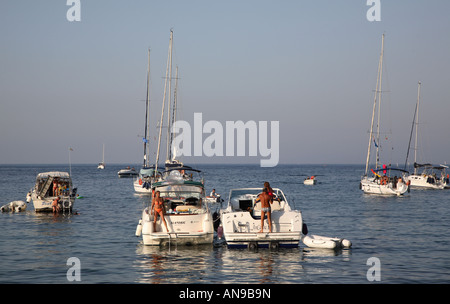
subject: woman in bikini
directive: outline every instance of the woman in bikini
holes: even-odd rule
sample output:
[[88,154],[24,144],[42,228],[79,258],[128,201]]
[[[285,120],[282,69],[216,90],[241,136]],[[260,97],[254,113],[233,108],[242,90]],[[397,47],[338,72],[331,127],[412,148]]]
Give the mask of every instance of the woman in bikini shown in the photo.
[[154,227],[154,231],[156,231],[156,222],[158,217],[158,213],[160,215],[164,224],[166,228],[167,232],[169,232],[165,219],[164,214],[164,204],[163,200],[160,196],[160,191],[156,191],[154,196],[152,202],[151,210],[154,210],[154,224],[153,222]]

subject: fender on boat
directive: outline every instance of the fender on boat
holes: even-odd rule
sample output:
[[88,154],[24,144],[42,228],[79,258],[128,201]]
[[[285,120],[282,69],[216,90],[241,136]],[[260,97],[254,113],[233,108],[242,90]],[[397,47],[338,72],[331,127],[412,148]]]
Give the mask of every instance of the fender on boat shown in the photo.
[[136,229],[135,235],[138,237],[141,236],[142,232],[142,219],[140,219]]

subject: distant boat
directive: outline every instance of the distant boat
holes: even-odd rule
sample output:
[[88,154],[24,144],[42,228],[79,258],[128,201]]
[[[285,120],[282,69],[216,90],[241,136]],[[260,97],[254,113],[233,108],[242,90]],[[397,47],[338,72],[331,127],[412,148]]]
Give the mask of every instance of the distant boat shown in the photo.
[[[442,165],[438,166],[434,166],[431,164],[418,164],[417,162],[418,129],[419,119],[419,111],[420,91],[421,83],[419,80],[418,84],[418,88],[417,99],[410,137],[406,159],[405,164],[405,169],[406,169],[410,147],[413,131],[415,125],[415,136],[414,159],[414,173],[408,176],[408,180],[410,183],[411,187],[417,188],[428,189],[444,189],[448,183],[448,180],[445,175],[445,169],[449,167]],[[418,171],[419,168],[423,170],[420,174]]]
[[104,153],[105,147],[103,143],[103,149],[102,158],[102,162],[98,164],[98,167],[96,168],[101,169],[105,169]]
[[[392,168],[385,165],[381,167],[379,161],[380,131],[380,104],[378,108],[378,114],[377,131],[374,133],[374,121],[377,102],[380,103],[381,99],[382,73],[384,49],[384,33],[382,36],[382,44],[378,69],[376,88],[374,96],[373,110],[372,115],[369,136],[368,152],[367,153],[365,173],[360,182],[360,189],[368,194],[389,195],[403,195],[409,190],[409,186],[406,183],[408,172],[397,168]],[[375,161],[375,169],[371,169],[373,176],[369,177],[368,172],[372,145],[374,145],[376,154]]]
[[138,173],[133,166],[133,168],[127,167],[126,169],[122,169],[118,171],[118,176],[121,177],[130,177],[137,176],[138,174]]
[[305,178],[304,183],[306,185],[315,185],[317,182],[317,178],[316,180],[315,176],[313,176]]

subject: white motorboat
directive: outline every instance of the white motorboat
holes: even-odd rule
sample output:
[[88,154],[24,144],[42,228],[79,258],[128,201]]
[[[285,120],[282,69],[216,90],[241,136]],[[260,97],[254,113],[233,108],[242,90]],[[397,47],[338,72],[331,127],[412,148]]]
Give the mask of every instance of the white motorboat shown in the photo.
[[315,185],[317,182],[317,178],[316,180],[315,176],[313,176],[305,178],[304,183],[306,185]]
[[240,189],[232,189],[230,192],[228,203],[226,208],[221,210],[221,224],[223,229],[223,233],[228,247],[246,247],[250,248],[263,247],[277,248],[280,247],[298,247],[302,234],[302,213],[298,210],[292,210],[284,194],[280,189],[274,188],[274,199],[271,205],[272,232],[269,233],[269,228],[266,218],[264,221],[263,233],[260,233],[261,227],[261,209],[258,197],[262,190],[261,188],[242,188]]
[[127,167],[127,168],[119,170],[118,172],[118,176],[121,177],[133,177],[138,175],[138,173],[135,169],[133,166],[133,168]]
[[[368,148],[366,162],[365,173],[360,182],[360,189],[368,194],[389,195],[397,195],[397,196],[405,194],[409,189],[406,179],[408,175],[408,171],[399,169],[387,167],[385,164],[381,170],[379,161],[380,157],[379,153],[380,151],[380,111],[383,62],[384,46],[384,33],[382,36],[382,44],[379,63],[375,94],[374,95],[373,109],[370,127]],[[369,167],[372,145],[375,147],[375,170],[371,169],[373,176],[369,176]],[[374,130],[374,120],[377,107],[377,101],[378,103],[378,119],[376,133]],[[390,175],[391,172],[400,176]]]
[[193,174],[201,175],[201,171],[192,168],[187,166],[172,168],[164,172],[163,180],[153,183],[155,191],[160,191],[160,195],[163,199],[164,203],[164,215],[169,232],[167,231],[160,215],[154,225],[154,214],[151,209],[151,203],[143,210],[142,215],[136,230],[136,236],[142,236],[143,244],[146,245],[161,246],[169,244],[185,245],[208,244],[212,244],[214,236],[213,219],[205,199],[205,192],[202,180],[195,179]]
[[53,212],[52,204],[55,202],[57,212],[72,212],[74,203],[76,196],[76,188],[73,188],[72,181],[70,175],[66,172],[53,171],[49,172],[39,173],[37,176],[35,186],[27,196],[27,202],[31,200],[32,201],[36,212]]

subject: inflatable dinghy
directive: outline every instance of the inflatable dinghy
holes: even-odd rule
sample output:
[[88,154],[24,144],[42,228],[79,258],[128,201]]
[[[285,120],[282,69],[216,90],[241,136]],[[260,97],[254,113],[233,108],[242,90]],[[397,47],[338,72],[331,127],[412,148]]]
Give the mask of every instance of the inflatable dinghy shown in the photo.
[[315,235],[305,235],[302,239],[303,243],[307,246],[311,248],[324,248],[329,249],[344,248],[348,248],[352,245],[350,241],[346,239],[336,238],[327,237]]

